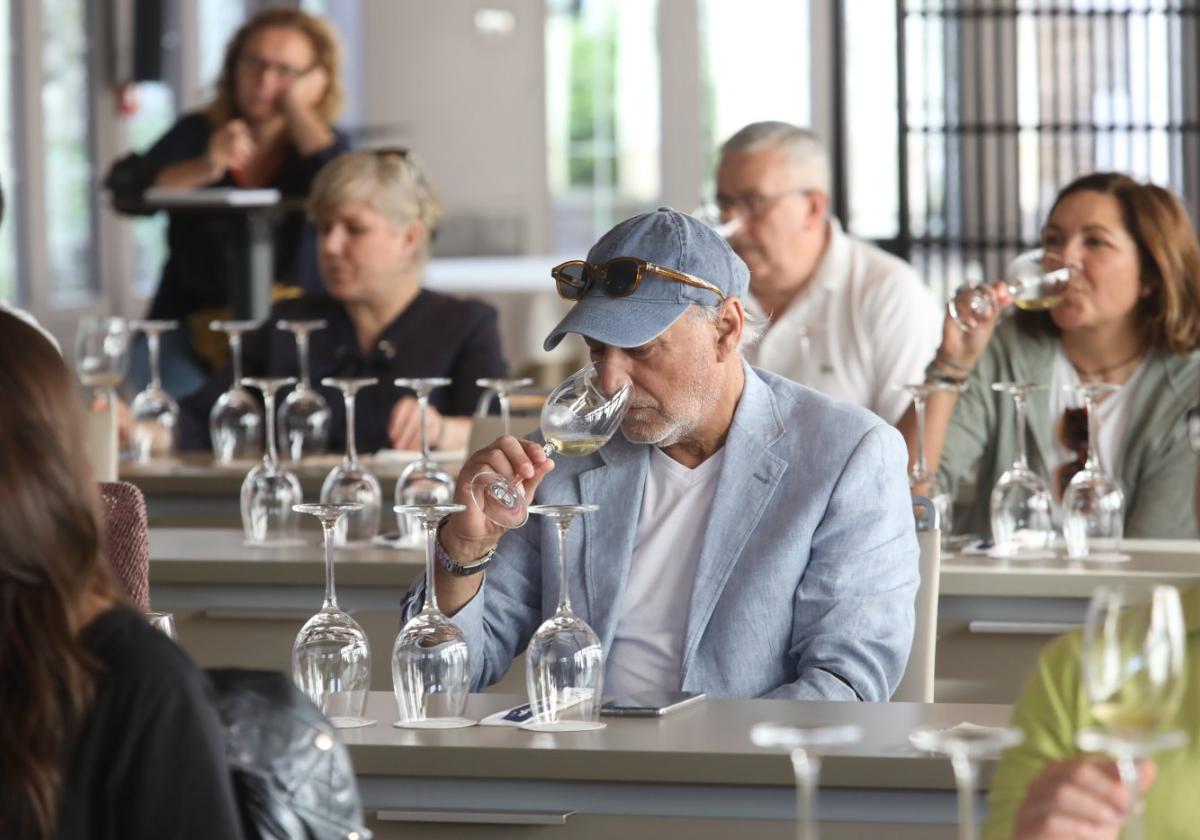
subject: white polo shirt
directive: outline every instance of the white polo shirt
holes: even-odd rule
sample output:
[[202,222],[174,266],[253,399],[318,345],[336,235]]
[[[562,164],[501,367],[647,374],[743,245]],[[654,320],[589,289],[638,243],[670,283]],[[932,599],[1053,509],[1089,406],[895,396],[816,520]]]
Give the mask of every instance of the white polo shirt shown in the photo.
[[[910,403],[910,396],[895,386],[923,381],[924,371],[940,344],[942,325],[941,306],[910,265],[872,245],[857,240],[844,233],[836,219],[830,219],[827,251],[807,287],[771,324],[760,343],[745,352],[750,363],[825,393],[836,399],[868,408],[890,423],[896,423]],[[751,294],[746,302],[747,310],[761,318],[766,314]]]

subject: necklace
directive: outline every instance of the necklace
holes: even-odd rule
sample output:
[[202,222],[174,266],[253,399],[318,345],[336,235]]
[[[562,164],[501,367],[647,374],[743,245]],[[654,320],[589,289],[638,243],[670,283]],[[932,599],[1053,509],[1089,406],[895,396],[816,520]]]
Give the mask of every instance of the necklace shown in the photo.
[[1124,368],[1133,362],[1138,361],[1143,357],[1144,353],[1143,348],[1138,348],[1130,356],[1119,362],[1099,368],[1091,369],[1085,369],[1073,362],[1072,365],[1082,381],[1093,381]]

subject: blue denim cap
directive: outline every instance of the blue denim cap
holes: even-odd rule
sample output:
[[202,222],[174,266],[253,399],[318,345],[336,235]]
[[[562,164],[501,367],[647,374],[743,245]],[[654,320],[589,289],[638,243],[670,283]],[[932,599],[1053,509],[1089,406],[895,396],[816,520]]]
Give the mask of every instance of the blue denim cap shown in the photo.
[[[720,288],[727,297],[745,297],[749,281],[748,267],[721,236],[701,221],[668,207],[661,207],[656,211],[636,216],[620,223],[599,239],[587,254],[587,262],[600,265],[616,257],[634,257],[688,274]],[[544,350],[551,351],[571,332],[610,346],[629,348],[644,345],[663,333],[693,304],[716,306],[722,302],[713,292],[648,272],[634,293],[628,297],[614,298],[605,294],[598,283],[579,301],[545,339]]]

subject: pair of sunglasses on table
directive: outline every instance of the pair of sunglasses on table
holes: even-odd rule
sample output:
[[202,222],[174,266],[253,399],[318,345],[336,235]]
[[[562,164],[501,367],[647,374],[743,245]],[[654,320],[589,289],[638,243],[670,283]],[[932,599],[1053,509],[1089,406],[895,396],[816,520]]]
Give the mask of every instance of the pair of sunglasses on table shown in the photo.
[[551,270],[558,292],[563,299],[573,301],[581,300],[597,283],[603,293],[614,298],[627,297],[635,292],[645,277],[649,274],[712,292],[722,301],[727,297],[718,287],[699,278],[634,257],[618,257],[601,264],[590,263],[583,260],[570,260],[555,267]]

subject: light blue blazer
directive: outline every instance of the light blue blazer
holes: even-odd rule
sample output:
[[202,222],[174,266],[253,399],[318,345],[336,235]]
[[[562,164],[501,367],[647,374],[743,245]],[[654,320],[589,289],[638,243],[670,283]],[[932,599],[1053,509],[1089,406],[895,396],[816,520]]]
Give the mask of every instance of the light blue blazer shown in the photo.
[[[915,594],[918,584],[918,548],[906,475],[907,453],[900,433],[867,410],[834,401],[816,391],[747,365],[744,390],[725,444],[725,454],[692,590],[682,658],[682,688],[719,697],[886,701],[903,674],[913,635]],[[649,446],[629,443],[619,434],[595,454],[581,458],[561,457],[537,491],[539,503],[594,503],[600,510],[577,518],[569,534],[568,575],[573,609],[593,627],[608,654],[622,610],[649,457]],[[500,679],[543,620],[555,612],[560,578],[554,525],[534,515],[525,526],[503,536],[480,592],[452,618],[468,637],[475,689]],[[405,615],[419,610],[423,579],[408,594]]]

